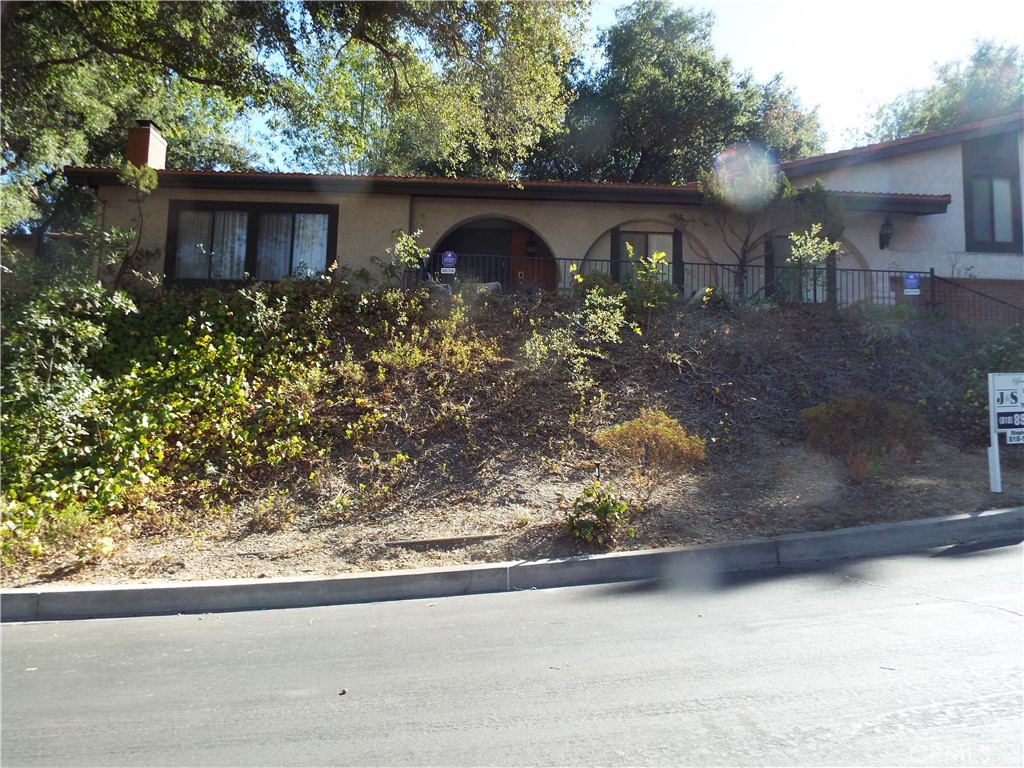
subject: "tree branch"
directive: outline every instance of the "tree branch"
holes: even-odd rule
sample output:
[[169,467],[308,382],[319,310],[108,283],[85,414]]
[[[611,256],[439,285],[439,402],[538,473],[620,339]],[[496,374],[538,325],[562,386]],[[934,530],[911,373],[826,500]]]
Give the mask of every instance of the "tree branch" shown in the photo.
[[44,59],[36,62],[32,65],[38,69],[53,65],[72,64],[79,62],[91,57],[98,51],[95,46],[87,49],[83,52],[77,55],[63,58],[49,59]]
[[87,33],[86,37],[93,46],[104,53],[113,56],[120,56],[161,68],[167,71],[172,72],[184,80],[200,85],[212,87],[223,87],[227,85],[224,80],[200,77],[181,70],[157,58],[143,55],[132,49],[118,47],[96,38],[91,34]]
[[375,49],[380,55],[384,63],[390,71],[391,77],[391,92],[392,98],[396,98],[400,92],[399,73],[396,65],[394,61],[397,57],[386,47],[367,35],[363,34],[357,36],[354,30],[349,39],[342,47],[346,47],[354,40],[364,43]]

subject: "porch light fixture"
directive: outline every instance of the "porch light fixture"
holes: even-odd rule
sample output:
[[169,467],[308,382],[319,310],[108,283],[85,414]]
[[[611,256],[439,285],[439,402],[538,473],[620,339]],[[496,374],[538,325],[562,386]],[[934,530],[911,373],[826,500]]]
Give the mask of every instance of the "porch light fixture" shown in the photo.
[[894,226],[887,214],[880,228],[879,233],[879,249],[884,250],[888,247],[894,232]]

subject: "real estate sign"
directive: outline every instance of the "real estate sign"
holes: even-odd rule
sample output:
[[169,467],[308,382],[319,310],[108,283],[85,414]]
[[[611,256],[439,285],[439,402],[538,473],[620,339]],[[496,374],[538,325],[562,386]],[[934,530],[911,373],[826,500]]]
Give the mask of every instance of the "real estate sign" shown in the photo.
[[1007,434],[1007,445],[1024,444],[1024,373],[990,373],[988,377],[990,414],[990,434],[989,461],[990,487],[993,492],[1001,492],[1001,477],[999,461],[999,433]]
[[990,407],[994,415],[996,432],[1004,432],[1024,428],[1024,374],[1018,373],[994,373],[989,375],[990,385]]

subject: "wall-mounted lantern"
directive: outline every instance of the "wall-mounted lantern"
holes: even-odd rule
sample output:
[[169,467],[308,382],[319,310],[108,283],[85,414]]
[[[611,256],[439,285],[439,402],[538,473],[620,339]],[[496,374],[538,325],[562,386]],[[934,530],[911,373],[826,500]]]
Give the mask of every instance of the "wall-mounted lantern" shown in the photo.
[[880,228],[879,233],[879,249],[884,250],[888,247],[894,232],[894,226],[887,214]]

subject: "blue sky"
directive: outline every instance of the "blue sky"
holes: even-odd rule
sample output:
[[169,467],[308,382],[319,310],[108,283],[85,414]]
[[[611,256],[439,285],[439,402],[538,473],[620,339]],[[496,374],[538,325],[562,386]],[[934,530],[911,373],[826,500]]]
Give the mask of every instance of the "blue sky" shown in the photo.
[[[766,82],[779,72],[796,91],[805,107],[816,107],[828,135],[827,152],[858,145],[855,137],[862,131],[874,109],[909,89],[926,87],[934,81],[934,65],[969,57],[975,39],[994,39],[999,42],[1024,45],[1024,3],[1004,0],[973,0],[965,2],[906,0],[839,2],[828,0],[715,0],[708,2],[684,2],[675,4],[713,12],[716,18],[712,39],[718,56],[729,56],[740,70],[750,69],[758,82]],[[613,0],[595,0],[592,22],[597,30],[614,24],[614,9],[628,3]]]

